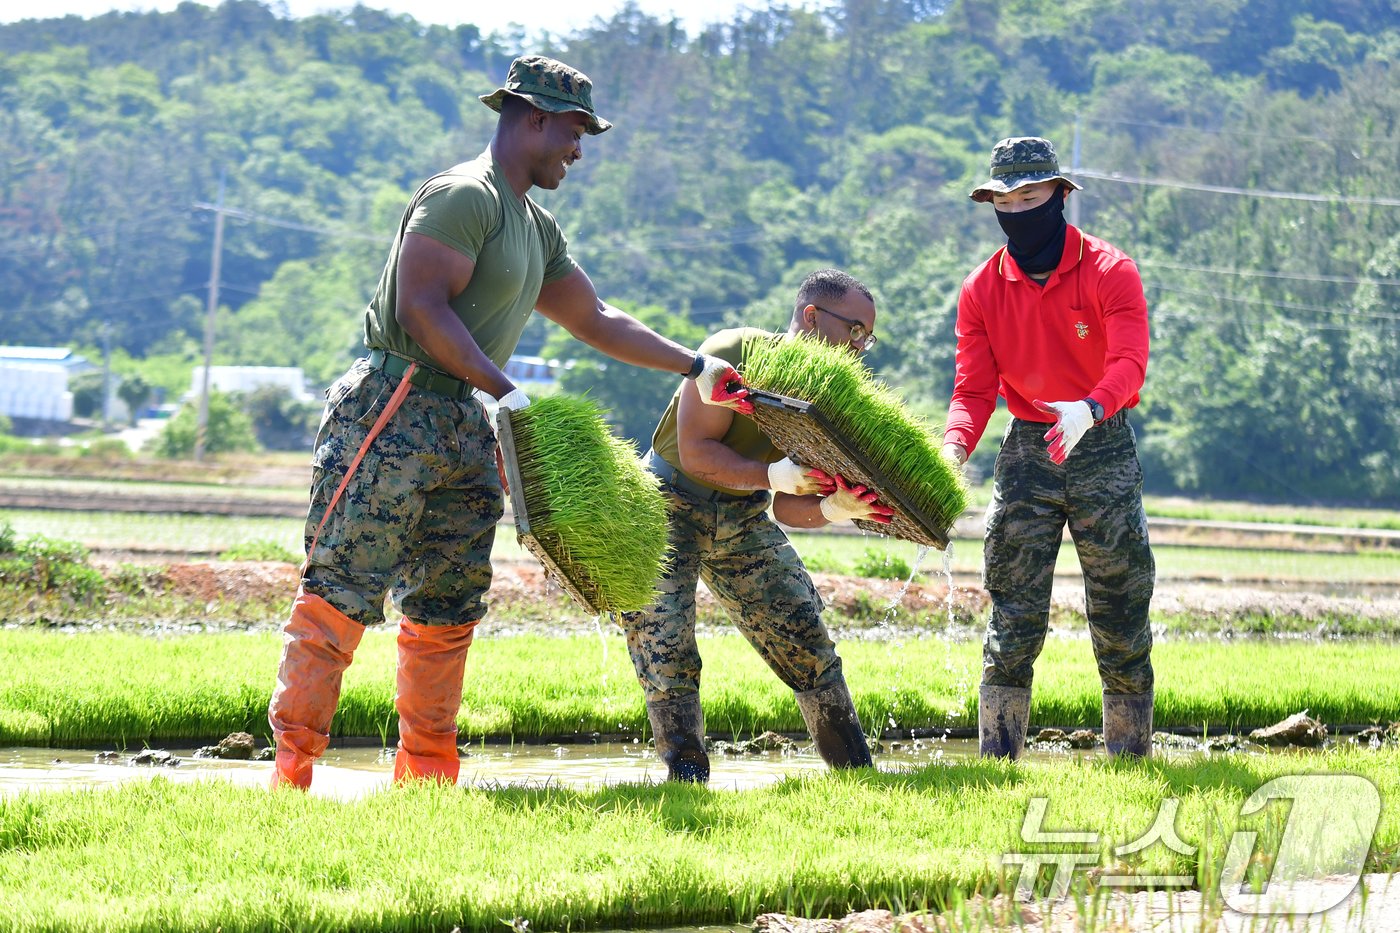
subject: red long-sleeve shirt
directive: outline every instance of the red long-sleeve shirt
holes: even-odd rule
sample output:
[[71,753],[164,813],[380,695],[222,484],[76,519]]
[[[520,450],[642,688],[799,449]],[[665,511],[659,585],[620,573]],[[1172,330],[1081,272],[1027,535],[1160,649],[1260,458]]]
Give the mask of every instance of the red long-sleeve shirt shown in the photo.
[[1035,408],[1031,401],[1073,401],[1091,396],[1103,406],[1105,418],[1137,404],[1148,362],[1149,338],[1146,299],[1135,263],[1113,245],[1068,226],[1061,262],[1042,285],[1028,278],[1003,247],[968,276],[961,290],[957,319],[956,376],[944,434],[945,441],[960,444],[970,453],[977,445],[1001,394],[1014,417],[1050,423],[1055,419]]

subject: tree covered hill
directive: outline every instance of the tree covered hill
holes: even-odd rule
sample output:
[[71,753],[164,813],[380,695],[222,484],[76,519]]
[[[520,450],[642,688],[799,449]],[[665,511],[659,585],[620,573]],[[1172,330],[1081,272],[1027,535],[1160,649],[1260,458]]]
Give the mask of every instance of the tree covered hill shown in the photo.
[[[1151,484],[1217,495],[1400,501],[1400,195],[1400,93],[1392,63],[1400,57],[1400,7],[1388,0],[843,0],[822,13],[771,6],[693,34],[632,9],[531,50],[516,37],[431,26],[368,8],[292,21],[253,0],[230,0],[215,8],[185,2],[173,12],[19,21],[0,30],[0,341],[94,346],[107,326],[121,366],[178,382],[199,355],[216,202],[228,209],[220,282],[217,361],[303,367],[324,383],[339,373],[360,345],[360,317],[403,203],[422,177],[482,150],[495,119],[475,98],[498,85],[512,56],[535,49],[567,59],[594,78],[596,103],[617,129],[583,144],[585,157],[560,190],[540,199],[558,215],[601,294],[687,335],[740,321],[778,327],[801,275],[823,264],[844,267],[873,286],[882,310],[873,364],[920,409],[939,419],[952,381],[953,311],[961,278],[999,243],[994,220],[965,197],[1000,136],[1046,134],[1081,171],[1080,222],[1140,261],[1153,317],[1153,357],[1137,423]],[[589,356],[538,322],[522,347]],[[616,405],[648,405],[669,393],[665,377],[647,392],[630,375]]]

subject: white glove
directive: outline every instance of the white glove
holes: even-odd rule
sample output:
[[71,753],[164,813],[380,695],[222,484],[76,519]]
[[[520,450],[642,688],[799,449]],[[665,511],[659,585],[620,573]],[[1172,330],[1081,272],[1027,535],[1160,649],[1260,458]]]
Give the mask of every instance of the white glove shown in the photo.
[[746,398],[748,391],[732,364],[715,356],[697,355],[698,372],[693,368],[695,383],[701,399],[706,403],[730,408],[745,414],[753,414],[753,405]]
[[769,488],[774,491],[800,496],[812,495],[825,492],[830,485],[822,481],[824,474],[812,475],[814,472],[787,458],[768,464],[767,473]]
[[1037,409],[1045,413],[1055,415],[1057,419],[1053,427],[1045,434],[1044,439],[1049,442],[1049,454],[1051,461],[1057,464],[1063,463],[1083,436],[1094,423],[1093,414],[1087,402],[1083,401],[1045,402],[1037,399],[1032,401]]
[[967,460],[967,451],[961,445],[949,442],[944,444],[941,449],[941,456],[955,469],[960,468]]
[[877,493],[862,485],[850,486],[842,476],[835,476],[836,491],[821,500],[819,507],[822,515],[830,523],[861,519],[886,524],[890,523],[894,510],[879,503]]
[[518,388],[514,388],[510,392],[498,399],[498,406],[507,410],[514,411],[530,406],[530,400],[526,394]]

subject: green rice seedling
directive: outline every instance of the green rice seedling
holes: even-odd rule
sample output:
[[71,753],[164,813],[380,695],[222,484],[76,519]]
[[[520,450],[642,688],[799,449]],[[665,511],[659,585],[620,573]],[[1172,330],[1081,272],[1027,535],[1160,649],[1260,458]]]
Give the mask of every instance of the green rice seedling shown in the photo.
[[753,388],[811,403],[858,447],[868,454],[875,468],[909,497],[913,506],[945,530],[967,509],[966,480],[941,457],[941,433],[913,414],[890,388],[877,380],[869,368],[846,350],[813,338],[797,337],[776,340],[756,336],[746,341],[743,378]]
[[[154,638],[122,632],[68,634],[32,629],[0,631],[0,745],[86,746],[116,742],[160,744],[216,740],[234,731],[261,733],[282,639],[277,633],[211,633]],[[1400,705],[1400,652],[1386,642],[1253,642],[1230,644],[1170,641],[1154,646],[1157,727],[1199,730],[1203,724],[1237,733],[1273,724],[1305,708],[1328,725],[1392,722]],[[611,633],[605,661],[596,634],[572,637],[481,638],[471,656],[458,723],[463,742],[483,737],[525,740],[596,732],[645,736],[646,714],[621,637]],[[914,638],[892,653],[887,643],[847,640],[842,646],[843,664],[862,723],[884,728],[975,728],[981,643]],[[699,644],[707,673],[704,707],[713,732],[740,735],[806,731],[792,695],[741,637],[703,637]],[[1030,717],[1032,727],[1097,728],[1101,721],[1101,690],[1091,647],[1086,639],[1048,639],[1039,661]],[[366,634],[345,677],[333,735],[380,740],[387,744],[393,736],[396,650],[394,632],[377,627]]]
[[[631,784],[575,789],[555,785],[489,788],[422,786],[390,788],[350,802],[162,774],[103,791],[23,792],[0,797],[0,912],[7,930],[240,930],[332,929],[501,931],[501,918],[525,917],[538,930],[639,929],[715,923],[746,924],[771,909],[828,918],[875,907],[935,910],[966,905],[972,929],[1007,929],[990,918],[977,925],[987,900],[1015,886],[1017,870],[1003,871],[1003,856],[1067,849],[1025,841],[1022,828],[1031,798],[1047,799],[1051,830],[1090,833],[1097,841],[1067,850],[1092,852],[1096,867],[1118,865],[1115,848],[1142,838],[1169,798],[1179,801],[1174,829],[1190,854],[1155,844],[1134,857],[1140,874],[1190,875],[1210,895],[1234,832],[1260,829],[1259,852],[1268,852],[1271,814],[1243,816],[1242,803],[1269,779],[1304,772],[1356,774],[1374,782],[1384,806],[1365,871],[1386,871],[1400,836],[1400,752],[1340,751],[1304,760],[1244,755],[1228,762],[1196,758],[1136,764],[968,761],[894,773],[824,773],[738,793],[686,786]],[[461,853],[491,853],[464,863]]]
[[640,610],[652,602],[667,547],[667,508],[656,478],[641,467],[635,446],[612,433],[603,419],[601,409],[589,399],[560,394],[541,399],[509,416],[522,489],[512,492],[523,497],[529,520],[529,533],[565,577],[581,591],[591,609],[611,612]]

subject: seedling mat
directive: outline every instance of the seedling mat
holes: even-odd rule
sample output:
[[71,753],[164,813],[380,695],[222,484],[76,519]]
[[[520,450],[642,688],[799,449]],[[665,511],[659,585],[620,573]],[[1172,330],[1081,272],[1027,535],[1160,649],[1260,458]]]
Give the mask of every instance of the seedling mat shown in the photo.
[[572,576],[565,568],[573,565],[566,559],[567,547],[562,538],[556,533],[546,531],[538,532],[531,527],[531,518],[511,424],[511,411],[502,407],[497,414],[497,437],[503,459],[518,541],[540,561],[549,575],[582,607],[596,616],[606,611],[601,593],[595,584],[581,575]]
[[753,418],[767,437],[790,458],[804,465],[839,474],[852,484],[866,485],[880,493],[880,503],[895,509],[891,523],[887,525],[867,520],[855,521],[856,526],[873,533],[891,536],[944,550],[949,542],[949,529],[918,509],[908,489],[894,481],[875,466],[869,453],[845,435],[818,408],[806,401],[750,388],[747,398],[754,404]]

